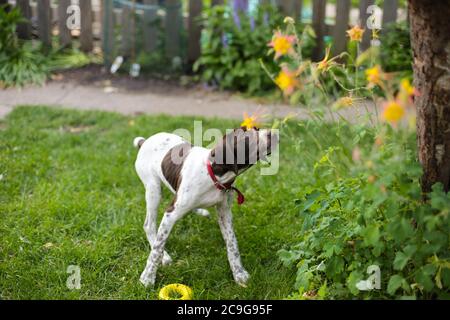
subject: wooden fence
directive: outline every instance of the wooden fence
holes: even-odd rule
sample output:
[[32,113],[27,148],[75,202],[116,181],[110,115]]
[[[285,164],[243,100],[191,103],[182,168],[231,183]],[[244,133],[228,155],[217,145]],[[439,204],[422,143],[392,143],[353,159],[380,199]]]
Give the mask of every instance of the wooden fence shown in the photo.
[[[10,0],[11,4],[20,7],[24,16],[31,22],[19,25],[18,32],[21,38],[28,39],[32,36],[32,31],[37,29],[37,35],[46,46],[51,46],[53,35],[58,39],[58,45],[69,46],[74,38],[79,38],[81,49],[86,52],[92,51],[95,47],[103,49],[106,63],[111,63],[113,52],[119,52],[126,55],[133,49],[136,35],[134,31],[137,21],[143,21],[143,48],[148,52],[155,50],[157,38],[157,26],[148,23],[158,18],[165,33],[165,50],[168,57],[180,56],[182,50],[180,38],[182,27],[187,31],[187,37],[186,60],[191,63],[199,57],[200,53],[201,26],[196,22],[203,9],[204,0],[186,0],[187,10],[182,11],[181,0],[165,0],[163,8],[159,6],[160,0],[144,0],[140,1],[128,0]],[[345,50],[347,45],[347,38],[346,31],[349,27],[349,20],[351,9],[351,0],[336,0],[332,8],[333,12],[331,19],[329,14],[326,0],[312,0],[312,19],[304,22],[312,24],[317,36],[317,45],[314,51],[314,59],[320,59],[324,51],[324,39],[327,35],[333,38],[333,50],[336,55]],[[302,11],[306,9],[302,0],[259,0],[277,4],[283,13],[294,18],[298,21],[302,19]],[[382,8],[383,12],[382,18],[383,26],[397,19],[398,0],[385,0]],[[374,4],[375,0],[359,0],[359,24],[365,27],[370,14],[366,8]],[[76,8],[79,8],[80,18],[80,25],[72,30],[67,27],[67,21],[77,15]],[[370,47],[370,33],[366,32],[362,44],[363,49]],[[117,33],[121,34],[120,48],[115,47],[115,37]],[[224,4],[224,0],[211,0],[212,5]],[[334,20],[334,25],[328,22]],[[136,15],[141,18],[136,20]]]

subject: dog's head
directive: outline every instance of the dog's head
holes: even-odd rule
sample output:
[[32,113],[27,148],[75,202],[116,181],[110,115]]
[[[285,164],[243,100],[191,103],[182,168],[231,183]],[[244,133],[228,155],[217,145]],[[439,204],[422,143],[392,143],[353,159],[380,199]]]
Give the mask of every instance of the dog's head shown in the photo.
[[213,164],[218,175],[231,171],[238,175],[246,170],[255,164],[260,160],[266,160],[278,144],[278,137],[273,131],[265,129],[259,129],[255,128],[249,129],[242,127],[236,129],[224,136],[222,140],[218,144],[211,152],[212,160]]

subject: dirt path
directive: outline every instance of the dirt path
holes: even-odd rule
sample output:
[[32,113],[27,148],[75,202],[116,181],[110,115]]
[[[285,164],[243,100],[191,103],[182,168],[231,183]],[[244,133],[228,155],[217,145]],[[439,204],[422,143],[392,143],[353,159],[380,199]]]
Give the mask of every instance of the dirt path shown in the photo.
[[[100,67],[92,66],[85,68],[63,73],[42,87],[33,86],[21,89],[12,89],[0,90],[0,118],[5,116],[17,105],[42,105],[89,110],[100,110],[117,112],[128,115],[141,114],[158,114],[181,115],[242,119],[244,111],[252,114],[256,112],[279,118],[283,118],[289,115],[294,115],[301,119],[308,117],[305,111],[291,106],[280,104],[261,104],[254,100],[246,99],[230,93],[217,92],[200,86],[185,87],[165,81],[150,79],[131,79],[125,76],[112,76],[102,71]],[[358,107],[345,111],[352,119],[365,112],[364,108]]]

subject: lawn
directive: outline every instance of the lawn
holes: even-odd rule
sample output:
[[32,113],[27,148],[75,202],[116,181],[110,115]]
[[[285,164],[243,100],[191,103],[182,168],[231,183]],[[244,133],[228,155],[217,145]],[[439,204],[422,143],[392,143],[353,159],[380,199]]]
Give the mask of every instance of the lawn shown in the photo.
[[[213,211],[209,219],[190,214],[176,225],[167,245],[167,250],[174,259],[173,265],[159,269],[155,289],[146,289],[138,281],[149,253],[149,246],[142,227],[145,216],[144,189],[134,170],[134,163],[137,151],[132,146],[133,137],[148,136],[161,131],[170,132],[178,128],[193,129],[194,118],[161,116],[153,117],[147,116],[127,117],[113,113],[72,111],[45,107],[21,107],[14,110],[0,125],[0,299],[156,299],[159,288],[172,283],[182,283],[192,287],[196,299],[283,299],[294,291],[296,267],[284,267],[276,253],[299,241],[301,222],[294,201],[297,193],[310,181],[315,149],[309,149],[309,157],[302,157],[298,144],[281,134],[281,164],[279,173],[274,176],[260,176],[257,166],[240,178],[237,183],[248,199],[244,206],[234,206],[234,223],[244,265],[252,276],[247,289],[234,284],[227,260],[225,246]],[[70,291],[66,286],[68,265],[78,265],[81,269],[81,290]],[[203,127],[224,129],[238,126],[239,122],[219,119],[204,119]],[[160,209],[160,215],[171,199],[169,192],[164,189],[164,202]],[[290,130],[300,130],[296,124]],[[301,145],[309,145],[305,139]]]

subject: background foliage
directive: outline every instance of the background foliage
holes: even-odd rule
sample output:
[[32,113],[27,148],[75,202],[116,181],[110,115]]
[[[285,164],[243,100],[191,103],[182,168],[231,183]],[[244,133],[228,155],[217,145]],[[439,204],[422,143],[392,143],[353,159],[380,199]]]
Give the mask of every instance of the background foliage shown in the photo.
[[[254,95],[266,94],[273,89],[273,84],[261,67],[260,60],[271,70],[275,70],[276,66],[272,58],[266,55],[267,45],[271,38],[273,32],[283,21],[283,17],[275,7],[261,5],[252,17],[245,14],[240,14],[240,23],[237,24],[231,8],[224,6],[218,6],[205,10],[203,22],[205,27],[205,38],[203,42],[202,55],[195,65],[193,70],[200,71],[202,80],[208,83],[218,86],[223,89],[235,90]],[[310,51],[312,47],[313,40],[307,45]]]
[[[304,222],[299,230],[301,238],[298,244],[287,250],[278,251],[280,258],[288,266],[297,266],[296,286],[299,291],[291,297],[304,299],[309,294],[319,298],[338,299],[357,297],[362,298],[434,298],[449,299],[450,277],[449,231],[450,195],[444,193],[441,185],[435,185],[427,203],[423,203],[419,182],[421,169],[416,159],[415,132],[395,131],[388,127],[382,128],[383,137],[380,143],[379,131],[360,126],[336,128],[336,137],[353,136],[352,141],[339,138],[331,145],[325,142],[328,136],[323,135],[313,126],[308,126],[311,135],[315,135],[323,153],[314,166],[314,182],[299,193],[296,201],[299,217]],[[381,290],[359,291],[355,284],[369,277],[366,271],[371,264],[381,268]],[[355,156],[356,147],[361,156]]]
[[35,83],[39,84],[44,82],[48,74],[46,58],[39,50],[34,48],[31,42],[23,42],[19,40],[16,34],[16,30],[17,24],[21,22],[22,18],[19,10],[15,8],[9,11],[6,10],[6,5],[0,7],[0,87],[21,86],[31,83]]

